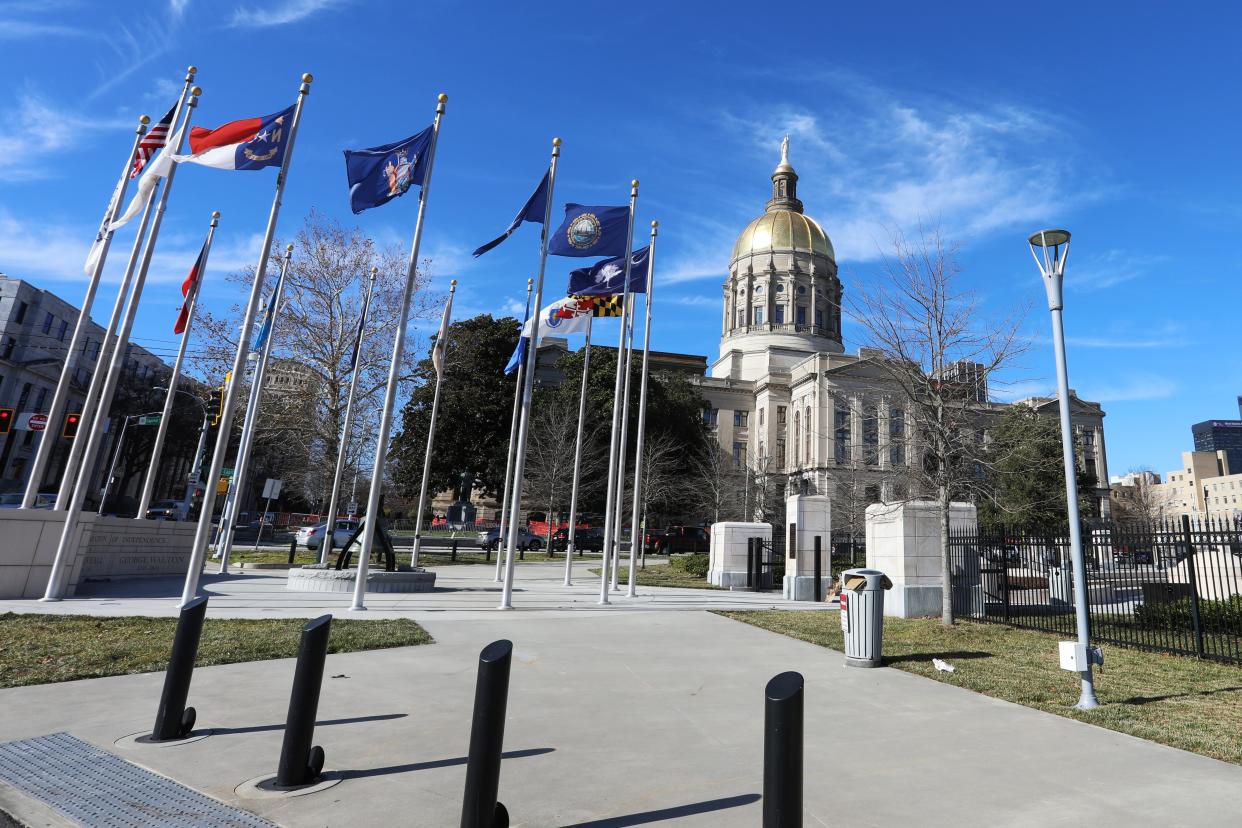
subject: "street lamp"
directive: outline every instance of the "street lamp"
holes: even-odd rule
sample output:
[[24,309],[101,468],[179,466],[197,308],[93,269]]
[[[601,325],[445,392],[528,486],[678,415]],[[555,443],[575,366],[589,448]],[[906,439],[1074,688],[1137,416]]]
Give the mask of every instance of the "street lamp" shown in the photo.
[[[181,389],[175,389],[176,393],[186,395],[195,401],[203,409],[203,415],[198,442],[192,467],[187,477],[187,482],[182,504],[182,511],[184,518],[188,520],[193,503],[194,492],[197,486],[201,484],[200,480],[202,463],[205,451],[205,442],[209,424],[209,402],[194,394]],[[152,390],[159,391],[167,391],[166,387],[157,386]]]
[[1033,233],[1028,240],[1030,249],[1042,276],[1052,320],[1066,491],[1078,641],[1074,651],[1074,663],[1081,677],[1081,695],[1076,707],[1084,710],[1098,708],[1092,674],[1092,661],[1103,661],[1098,649],[1089,647],[1088,597],[1077,493],[1075,460],[1070,417],[1068,374],[1063,330],[1063,279],[1071,233],[1057,228]]

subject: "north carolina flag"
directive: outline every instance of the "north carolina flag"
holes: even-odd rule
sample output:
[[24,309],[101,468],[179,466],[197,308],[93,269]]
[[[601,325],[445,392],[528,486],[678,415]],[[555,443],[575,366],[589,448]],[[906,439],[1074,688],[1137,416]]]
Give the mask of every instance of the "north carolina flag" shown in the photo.
[[206,240],[191,270],[182,285],[182,292],[184,300],[174,327],[174,334],[181,334],[186,330],[190,318],[189,307],[192,300],[190,296],[191,292],[197,290],[196,284],[200,278],[208,248]]
[[176,162],[188,162],[227,170],[253,170],[282,164],[288,140],[294,107],[290,107],[273,115],[237,120],[213,129],[193,127],[189,135],[190,154],[173,157]]

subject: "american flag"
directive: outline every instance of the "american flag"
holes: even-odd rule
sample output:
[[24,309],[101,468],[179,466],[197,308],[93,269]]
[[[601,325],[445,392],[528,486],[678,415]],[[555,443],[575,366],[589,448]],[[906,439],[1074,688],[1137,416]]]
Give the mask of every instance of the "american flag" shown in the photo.
[[176,107],[175,103],[165,116],[149,130],[139,143],[135,156],[130,178],[137,177],[151,157],[158,151],[165,146]]

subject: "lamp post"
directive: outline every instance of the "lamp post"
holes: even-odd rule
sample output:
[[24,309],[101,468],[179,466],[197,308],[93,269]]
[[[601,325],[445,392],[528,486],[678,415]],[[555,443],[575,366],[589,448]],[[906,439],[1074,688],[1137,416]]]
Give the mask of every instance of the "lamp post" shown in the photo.
[[[176,393],[185,395],[194,400],[203,409],[203,417],[194,458],[187,480],[182,509],[182,519],[188,520],[192,507],[195,488],[200,484],[201,467],[205,449],[206,434],[209,428],[210,419],[208,407],[210,403],[190,392],[180,389],[176,389]],[[156,386],[153,391],[166,391],[166,387]],[[137,516],[143,517],[144,513]]]
[[1095,693],[1091,663],[1098,658],[1098,651],[1089,646],[1088,596],[1077,493],[1075,461],[1070,414],[1068,374],[1063,330],[1063,281],[1070,237],[1069,231],[1052,229],[1033,233],[1028,240],[1030,249],[1042,276],[1052,321],[1067,503],[1078,641],[1075,651],[1075,660],[1081,679],[1081,693],[1076,708],[1085,710],[1097,708],[1099,704]]

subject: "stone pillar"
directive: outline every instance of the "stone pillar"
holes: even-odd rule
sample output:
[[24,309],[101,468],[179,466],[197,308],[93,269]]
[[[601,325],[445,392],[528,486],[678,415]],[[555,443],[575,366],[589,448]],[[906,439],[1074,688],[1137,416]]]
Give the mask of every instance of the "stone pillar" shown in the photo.
[[787,499],[786,528],[786,564],[783,586],[784,597],[788,600],[814,601],[814,546],[816,537],[820,537],[821,557],[821,574],[820,595],[822,600],[827,597],[831,584],[831,499],[823,495],[793,495]]
[[862,409],[863,404],[861,395],[855,393],[850,396],[850,453],[851,463],[854,468],[864,468],[863,458]]
[[756,536],[770,543],[772,536],[772,524],[757,522],[720,522],[712,524],[710,535],[708,581],[713,585],[729,588],[746,586],[748,570],[747,563],[748,541]]
[[[866,566],[884,572],[895,585],[885,598],[884,614],[899,617],[937,617],[941,614],[942,575],[938,503],[930,501],[910,501],[906,502],[872,504],[866,508]],[[968,561],[963,571],[955,573],[956,587],[982,599],[977,560]],[[951,531],[976,526],[976,507],[967,503],[952,503],[950,513]]]
[[887,396],[882,396],[877,404],[877,424],[878,450],[877,465],[880,470],[888,470],[890,466],[890,416],[891,402]]

